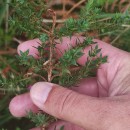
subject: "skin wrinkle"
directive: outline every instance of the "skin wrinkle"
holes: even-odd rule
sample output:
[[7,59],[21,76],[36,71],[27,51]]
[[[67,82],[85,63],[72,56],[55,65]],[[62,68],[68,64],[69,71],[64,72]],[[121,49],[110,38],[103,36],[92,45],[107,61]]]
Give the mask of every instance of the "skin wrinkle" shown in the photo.
[[[64,117],[62,116],[66,117],[64,116],[66,112],[66,111],[70,111],[69,113],[71,113],[71,115],[74,119],[75,118],[75,120],[77,123],[77,118],[76,120],[77,116],[76,118],[75,115],[75,111],[77,108],[77,103],[80,107],[82,104],[80,106],[80,102],[82,102],[82,99],[77,97],[79,97],[79,95],[76,95],[75,92],[71,91],[73,92],[69,93],[70,94],[66,97],[68,98],[63,99],[65,100],[64,104],[65,108],[64,106],[61,112],[61,117]],[[70,110],[72,111],[69,110],[73,105],[73,108],[75,108]],[[83,109],[82,110],[83,112]]]
[[[113,100],[112,102],[111,99],[109,100],[108,101],[106,97],[106,100],[102,101],[105,102],[105,105],[104,109],[99,110],[102,112],[100,113],[104,112],[103,116],[104,115],[103,117],[102,115],[102,119],[103,123],[101,123],[105,125],[103,125],[103,129],[100,130],[109,130],[110,125],[114,124],[112,123],[115,123],[108,119],[110,118],[110,120],[113,114],[113,107],[115,107],[111,104],[113,104]],[[101,100],[103,100],[102,98]],[[103,104],[103,103],[102,102],[102,104]]]
[[[107,94],[108,97],[108,92],[109,88],[108,85],[109,87],[108,82],[106,79],[107,78],[105,78],[106,86],[103,86]],[[105,71],[103,67],[104,78],[105,77],[107,77],[107,74],[106,69]]]
[[[97,76],[98,77],[97,80],[99,88],[99,96],[103,97],[104,96],[108,96],[108,88],[109,90],[108,81],[106,79],[107,75],[106,77],[107,73],[105,70],[106,66],[105,68],[104,65],[103,66],[102,64],[100,69],[98,69]],[[106,64],[107,66],[107,63]]]
[[[117,99],[121,97],[122,96],[117,96],[116,98],[115,96],[113,100],[112,96],[108,101],[111,103],[109,103],[111,106],[109,110],[109,115],[107,119],[107,122],[105,124],[106,128],[105,130],[127,130],[125,129],[115,129],[114,128],[113,126],[117,126],[115,125],[118,123],[117,127],[118,126],[119,126],[124,123],[122,121],[123,119],[123,121],[127,121],[126,117],[127,118],[128,117],[127,114],[130,113],[130,106],[127,104],[130,104],[130,101],[126,102],[126,99],[125,98],[129,97],[127,96],[123,99],[122,100],[118,99],[120,100]],[[111,125],[112,127],[113,128],[113,129],[111,129]],[[129,109],[129,113],[128,111]],[[109,126],[108,124],[109,122]],[[125,122],[124,124],[126,124]],[[121,120],[121,123],[120,121]],[[123,127],[120,127],[121,128]]]
[[114,81],[116,77],[116,75],[118,75],[120,68],[121,68],[119,64],[117,68],[117,69],[114,75],[114,77],[109,85],[110,85],[108,92],[108,96],[111,96],[111,91],[114,91],[112,90],[111,89],[113,85],[112,84]]
[[[124,66],[124,65],[121,66],[117,69],[119,69],[117,73],[117,77],[116,75],[113,81],[113,85],[112,83],[111,88],[110,92],[111,90],[110,96],[113,96],[118,95],[122,92],[119,91],[122,91],[122,88],[125,88],[123,87],[127,85],[124,83],[126,79],[127,76],[129,80],[130,78],[129,77],[129,73],[127,74],[125,73],[125,77],[123,76],[123,72],[127,72],[129,71],[126,71],[126,67],[125,70],[123,70]],[[130,82],[127,83],[130,84]],[[116,86],[118,87],[115,87]]]
[[[121,86],[123,86],[120,91],[119,93],[118,91],[118,95],[122,95],[130,93],[129,91],[130,89],[130,74],[128,74],[121,82]],[[127,86],[127,84],[128,84],[128,85]],[[125,86],[125,87],[124,88],[124,86]]]
[[[99,129],[96,130],[106,130],[108,129],[103,129],[106,127],[102,124],[106,124],[105,123],[107,120],[108,116],[110,116],[109,110],[111,109],[111,106],[107,100],[104,100],[104,98],[99,98],[99,99],[101,102],[101,107],[99,107],[98,112],[99,116],[100,114],[99,119],[100,119],[98,124],[99,124],[103,127]],[[103,106],[102,108],[102,104],[106,104]],[[107,121],[107,123],[108,123],[108,122]],[[95,129],[94,128],[94,130],[95,130]]]
[[97,82],[97,86],[98,90],[97,91],[98,93],[97,97],[101,97],[99,95],[99,90],[98,79],[96,80]]
[[[74,92],[72,91],[68,91],[66,95],[67,96],[63,98],[61,97],[62,95],[59,96],[59,102],[54,105],[59,107],[57,108],[56,112],[58,109],[58,118],[61,119],[62,119],[63,115],[62,117],[62,111],[63,113],[65,103],[68,98],[71,94],[72,93]],[[60,87],[57,85],[56,85],[52,87],[52,89],[49,94],[47,99],[44,104],[46,107],[47,104],[51,104],[48,102],[52,102],[52,93],[54,95],[58,93],[56,92],[55,91],[57,86]],[[59,90],[61,91],[60,94],[64,93],[63,92],[63,90]],[[61,101],[60,102],[60,100],[61,100]],[[67,102],[68,104],[68,101]],[[44,108],[44,107],[43,106],[43,108]],[[53,112],[54,112],[54,111],[53,110]],[[52,114],[53,114],[53,113],[52,112]]]
[[105,88],[101,86],[103,85],[101,83],[97,78],[98,89],[99,87],[98,91],[99,95],[98,93],[98,97],[102,97],[104,95],[102,94],[101,96],[100,92],[100,88]]
[[[103,85],[105,84],[101,83],[101,82],[97,77],[97,81],[99,88],[99,97],[109,96],[108,95],[107,91],[109,89],[106,84],[105,83],[106,86]],[[103,70],[103,69],[102,70],[103,72],[101,72],[104,74],[103,71],[104,72]],[[104,79],[104,76],[103,77]],[[104,91],[104,92],[103,93],[103,91]],[[107,88],[108,88],[108,89],[107,89]]]
[[69,103],[68,102],[67,100],[71,98],[69,98],[73,93],[73,91],[71,91],[67,94],[69,95],[66,95],[66,97],[63,102],[63,105],[61,105],[61,109],[59,110],[61,114],[60,114],[61,116],[64,111],[65,106]]
[[[108,96],[111,96],[120,95],[118,94],[119,90],[118,91],[120,84],[118,83],[117,85],[117,79],[116,81],[117,76],[121,75],[120,76],[122,75],[118,73],[123,73],[119,71],[122,70],[125,65],[121,63],[123,62],[121,61],[123,60],[118,60],[118,63],[116,59],[118,59],[119,56],[121,59],[123,59],[122,55],[117,53],[116,54],[114,58],[112,62],[111,60],[111,64],[116,65],[114,64],[118,64],[116,66],[116,72],[115,70],[114,75],[111,81],[108,79],[107,79],[110,83],[109,84],[110,88],[109,86]],[[113,65],[110,65],[110,62],[109,65],[110,67],[108,67],[108,73],[110,71],[109,68]],[[108,75],[106,76],[110,78],[110,75]],[[117,87],[114,86],[118,86],[118,90]],[[116,56],[117,58],[115,58]],[[129,54],[128,55],[129,57]],[[118,80],[119,82],[119,79]],[[122,81],[121,82],[122,84]]]
[[[107,83],[105,83],[104,85],[101,84],[101,81],[99,85],[99,87],[101,85],[101,87],[103,87],[107,91],[107,96],[111,95],[109,93],[110,93],[110,89],[111,87],[110,87],[112,82],[113,82],[114,78],[116,76],[116,72],[118,72],[119,66],[120,65],[120,62],[118,63],[117,67],[116,67],[117,69],[116,72],[114,74],[113,78],[112,78],[112,81],[110,81],[110,77],[113,75],[111,74],[111,76],[109,75],[109,71],[111,71],[111,70],[109,70],[109,66],[111,67],[111,65],[110,64],[112,64],[117,58],[114,59],[112,58],[113,60],[112,61],[109,61],[109,63],[107,63],[107,69],[108,69],[107,73],[106,71],[104,72],[104,65],[102,65],[103,67],[102,67],[102,70],[103,72],[100,72],[103,73],[104,72],[104,74],[105,76],[103,77],[104,80],[104,77],[106,77],[105,79],[108,79],[106,80]],[[106,70],[106,65],[105,65],[105,70]],[[120,55],[117,53],[118,56]],[[109,77],[109,79],[107,77]],[[105,72],[106,72],[106,75]],[[97,76],[100,77],[100,76]],[[104,87],[107,86],[107,87]],[[110,57],[109,58],[110,59]],[[109,83],[109,82],[111,82]],[[104,85],[106,85],[104,86]],[[109,76],[108,75],[109,75]],[[100,79],[99,80],[100,80]],[[109,82],[108,81],[109,81]]]
[[107,79],[108,74],[107,76],[107,71],[104,70],[104,74],[106,78],[106,82],[107,86],[105,89],[107,92],[107,96],[108,94],[109,88],[108,85],[109,87],[109,83]]
[[[83,97],[82,101],[83,100],[85,104],[84,105],[82,104],[80,104],[82,105],[78,104],[83,107],[81,108],[82,112],[84,109],[84,115],[85,113],[87,114],[85,119],[83,120],[82,118],[82,122],[86,123],[86,125],[88,121],[86,120],[90,120],[87,118],[91,118],[89,119],[93,118],[93,122],[96,122],[97,124],[101,124],[103,123],[105,118],[106,118],[106,111],[108,108],[106,102],[104,102],[105,101],[101,98],[98,98],[98,100],[95,98],[91,98],[90,97],[89,102],[90,102],[93,104],[93,108],[92,105],[90,109],[89,107],[89,103],[88,104],[88,106],[85,105],[87,103],[88,101],[88,100],[86,101]],[[94,124],[89,122],[87,129],[88,130],[88,129],[93,130],[95,130],[95,126]],[[103,102],[106,104],[102,107]],[[87,107],[87,111],[91,111],[90,112],[86,112],[86,107]],[[96,119],[95,116],[98,116]],[[98,115],[96,114],[94,113],[98,113]],[[101,127],[100,130],[102,130]],[[89,129],[92,128],[94,129]],[[84,116],[85,118],[85,115]]]

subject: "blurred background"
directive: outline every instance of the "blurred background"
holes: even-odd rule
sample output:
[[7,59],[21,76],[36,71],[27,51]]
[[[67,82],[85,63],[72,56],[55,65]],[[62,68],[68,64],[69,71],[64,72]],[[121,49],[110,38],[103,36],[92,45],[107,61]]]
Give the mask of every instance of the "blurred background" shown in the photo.
[[[12,72],[16,74],[18,73],[20,69],[17,62],[16,58],[17,52],[17,46],[23,42],[31,38],[26,36],[26,33],[21,33],[23,34],[19,35],[17,33],[18,28],[16,28],[12,27],[9,23],[10,16],[12,16],[14,10],[12,9],[10,5],[13,0],[0,0],[0,76],[5,77],[5,80],[8,76],[8,74],[12,73]],[[8,105],[11,99],[17,93],[7,91],[3,91],[3,90],[0,86],[0,130],[27,130],[33,126],[33,124],[28,121],[28,120],[24,118],[20,119],[16,119],[10,115],[8,108]],[[71,17],[76,18],[78,18],[80,10],[85,4],[88,0],[47,0],[47,7],[55,10],[55,11],[57,15],[57,21],[58,23],[62,23],[67,19]],[[127,27],[119,33],[114,32],[114,34],[112,31],[102,36],[98,36],[98,32],[96,30],[92,31],[89,35],[95,36],[100,39],[106,42],[124,50],[130,52],[130,26],[125,25],[123,25]],[[99,0],[99,5],[107,14],[111,15],[116,12],[120,12],[123,13],[130,9],[130,0]],[[44,18],[44,14],[43,14],[43,18],[44,22],[51,22],[50,20],[45,17]],[[112,2],[107,2],[110,1]]]

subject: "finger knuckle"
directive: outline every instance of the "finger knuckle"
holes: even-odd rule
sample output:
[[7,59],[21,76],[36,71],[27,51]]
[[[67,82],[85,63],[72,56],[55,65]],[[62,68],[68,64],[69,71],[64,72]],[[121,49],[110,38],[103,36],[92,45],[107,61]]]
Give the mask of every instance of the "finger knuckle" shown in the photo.
[[77,97],[73,95],[75,95],[73,91],[70,91],[68,92],[64,95],[62,97],[60,101],[58,106],[59,106],[58,114],[60,118],[64,117],[66,113],[69,113],[67,112],[72,110],[71,109],[75,106],[76,102],[75,102],[77,98],[75,98]]

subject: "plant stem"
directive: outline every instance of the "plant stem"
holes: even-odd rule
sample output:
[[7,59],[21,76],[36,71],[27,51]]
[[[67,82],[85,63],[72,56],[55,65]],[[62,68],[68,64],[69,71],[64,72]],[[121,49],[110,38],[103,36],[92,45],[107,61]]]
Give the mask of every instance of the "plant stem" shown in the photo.
[[124,31],[119,34],[111,43],[112,44],[114,44],[122,35],[130,29],[130,27],[127,27]]
[[11,65],[5,60],[7,59],[4,59],[1,55],[0,57],[0,61],[1,61],[8,67],[9,67],[12,72],[18,75],[20,74],[16,71],[16,70],[11,67],[13,66],[9,66]]
[[49,52],[50,50],[49,60],[49,64],[48,77],[48,82],[51,82],[52,73],[52,69],[53,63],[52,64],[53,52],[53,44],[52,46],[53,42],[53,38],[51,36],[50,39],[50,45]]
[[53,60],[52,62],[53,58],[53,54],[54,48],[53,50],[54,36],[54,31],[56,24],[56,14],[53,10],[49,9],[48,11],[50,14],[51,16],[52,14],[53,23],[52,28],[50,32],[51,33],[49,37],[50,48],[49,49],[49,62],[48,75],[48,82],[51,82],[52,78],[50,77],[52,77],[53,65]]
[[[6,7],[6,11],[5,24],[5,32],[7,36],[9,26],[8,22],[9,18],[9,6],[10,0],[5,1],[7,2]],[[5,38],[5,47],[7,47],[7,40]]]
[[80,1],[71,8],[65,15],[66,18],[76,7],[77,7],[86,1],[87,0],[82,0]]
[[37,77],[41,78],[43,81],[47,81],[44,77],[38,74],[34,73],[28,73],[23,76],[25,76],[29,77],[27,76]]

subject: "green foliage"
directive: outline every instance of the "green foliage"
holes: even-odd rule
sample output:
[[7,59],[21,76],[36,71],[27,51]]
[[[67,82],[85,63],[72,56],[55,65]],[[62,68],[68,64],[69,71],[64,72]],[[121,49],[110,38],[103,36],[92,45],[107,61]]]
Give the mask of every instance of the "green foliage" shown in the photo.
[[6,9],[6,4],[4,0],[1,0],[0,3],[0,26],[1,24],[3,19],[5,15]]
[[77,33],[83,32],[87,32],[92,30],[96,30],[101,35],[111,34],[111,30],[113,30],[113,33],[117,31],[118,29],[118,31],[124,27],[120,26],[123,24],[130,24],[130,14],[128,10],[124,13],[111,13],[111,14],[103,12],[99,7],[97,3],[100,1],[90,0],[89,0],[85,7],[81,9],[80,16],[79,14],[79,19],[75,19],[71,18],[66,21],[63,27],[58,30],[58,32],[56,29],[56,34],[54,34],[58,37],[67,36],[71,36]]
[[45,10],[46,6],[45,7],[45,2],[42,0],[33,1],[25,0],[14,0],[11,4],[12,7],[15,11],[14,15],[11,17],[10,18],[10,25],[15,27],[16,25],[18,29],[17,31],[20,33],[25,32],[26,32],[26,35],[30,37],[39,37],[42,33],[41,27],[42,23],[42,14]]
[[26,78],[22,76],[18,76],[13,74],[9,74],[11,75],[7,78],[0,76],[0,86],[1,90],[5,91],[3,92],[8,92],[16,94],[18,93],[22,93],[26,91],[28,90],[26,89],[29,89],[24,87],[27,86],[32,83],[30,78]]
[[[15,74],[11,73],[5,78],[1,70],[0,83],[0,88],[5,92],[9,92],[14,94],[18,93],[22,93],[28,90],[27,86],[29,86],[36,82],[41,81],[46,81],[55,83],[59,84],[64,87],[70,87],[78,84],[81,79],[91,77],[96,75],[96,72],[100,65],[107,62],[107,56],[102,56],[101,50],[95,42],[93,42],[94,37],[88,35],[90,31],[97,31],[99,36],[102,36],[107,34],[111,35],[124,29],[123,24],[130,25],[130,16],[128,11],[122,14],[118,13],[109,14],[102,11],[102,8],[99,8],[99,6],[104,4],[105,1],[99,0],[97,1],[93,0],[89,0],[86,4],[84,8],[82,8],[78,19],[70,18],[57,29],[56,22],[55,13],[52,9],[48,11],[45,1],[41,0],[36,1],[36,0],[32,1],[28,0],[13,0],[10,5],[13,10],[13,14],[10,18],[9,22],[11,27],[16,29],[19,34],[23,34],[30,38],[39,38],[42,42],[39,47],[36,48],[39,53],[37,59],[29,55],[29,50],[24,52],[20,51],[20,56],[17,56],[20,65],[21,71],[19,74]],[[55,51],[57,44],[56,39],[60,39],[62,41],[62,36],[67,36],[71,38],[73,35],[81,35],[85,38],[82,44],[77,36],[77,42],[75,46],[71,46],[70,42],[70,49],[66,49],[65,53],[61,52],[62,56],[58,59],[57,59]],[[38,126],[47,126],[49,123],[54,121],[54,117],[49,117],[51,116],[41,113],[35,114],[29,111],[28,118]],[[46,15],[52,18],[53,23],[44,23],[42,15]],[[86,61],[83,66],[76,61],[84,55],[86,56]],[[83,51],[86,47],[90,48],[87,55]],[[5,31],[0,31],[0,34],[3,35]],[[63,127],[60,129],[62,130],[65,128]],[[112,33],[111,30],[115,30]]]
[[[130,33],[130,27],[122,30],[123,33],[119,34],[115,36],[117,40],[115,40],[115,39],[114,37],[115,42],[113,44],[117,47],[126,51],[130,52],[130,37],[129,39]],[[125,32],[123,31],[126,30]]]
[[[63,75],[61,76],[59,81],[60,81],[59,83],[60,85],[68,87],[74,85],[78,84],[81,79],[89,77],[95,76],[96,72],[96,70],[99,66],[99,65],[107,62],[107,56],[103,57],[101,53],[100,53],[101,51],[102,50],[97,48],[99,47],[96,45],[94,49],[92,47],[88,54],[90,56],[86,57],[86,59],[87,61],[85,65],[83,66],[78,65],[78,67],[81,67],[76,69],[72,71],[69,71],[68,73],[68,68],[63,67]],[[98,58],[97,55],[100,54],[100,56]],[[64,61],[63,66],[65,63]],[[74,65],[77,66],[77,64]],[[73,61],[73,58],[72,59]]]
[[9,5],[11,1],[12,0],[1,0],[0,3],[0,47],[2,48],[6,46],[7,46],[8,43],[8,46],[11,41],[15,31],[15,28],[12,29],[12,27],[9,27],[8,24],[9,10]]
[[40,35],[39,39],[44,43],[48,40],[48,38],[47,34],[44,33]]
[[5,33],[5,30],[1,28],[0,29],[0,47],[4,47],[5,43],[8,42],[8,43],[11,42],[12,38],[14,34],[13,30],[12,32],[10,28],[8,33]]
[[67,20],[62,28],[59,29],[61,30],[56,31],[56,35],[59,35],[60,37],[63,36],[71,36],[75,33],[78,33],[83,32],[89,29],[88,26],[89,28],[89,24],[87,23],[88,22],[83,19],[80,19],[76,20],[72,18],[71,18]]
[[38,114],[34,114],[31,110],[29,113],[28,111],[28,117],[34,124],[35,122],[36,127],[40,127],[38,126],[42,127],[44,123],[44,127],[45,127],[50,123],[54,121],[55,119],[50,116],[46,114],[44,114],[39,112]]
[[[65,52],[63,56],[60,58],[61,66],[65,67],[69,67],[73,65],[77,66],[77,60],[83,55],[82,50],[82,48],[75,48],[71,49]],[[64,72],[64,69],[63,70]]]
[[81,46],[84,50],[87,46],[89,46],[97,43],[93,41],[93,38],[89,37],[87,37],[83,42],[79,44],[77,42],[77,46]]
[[33,57],[29,55],[29,50],[28,50],[24,52],[20,51],[20,56],[17,56],[18,61],[19,59],[20,65],[32,66],[31,65],[33,66],[33,64],[35,61]]
[[[106,2],[106,0],[98,0],[96,1],[98,5],[104,5]],[[111,4],[112,2],[113,4],[113,0],[107,0],[107,3]]]

